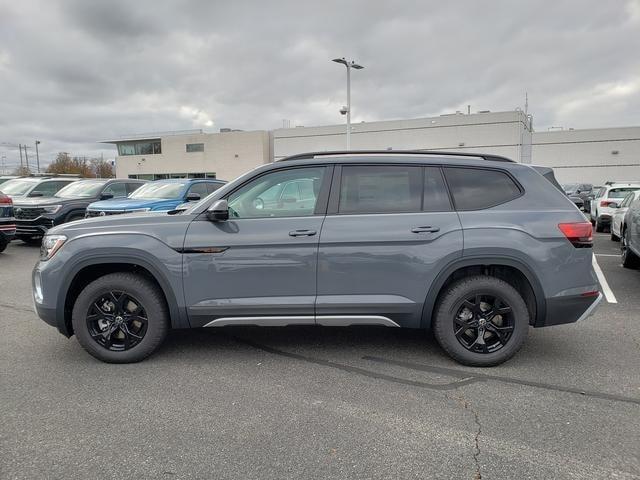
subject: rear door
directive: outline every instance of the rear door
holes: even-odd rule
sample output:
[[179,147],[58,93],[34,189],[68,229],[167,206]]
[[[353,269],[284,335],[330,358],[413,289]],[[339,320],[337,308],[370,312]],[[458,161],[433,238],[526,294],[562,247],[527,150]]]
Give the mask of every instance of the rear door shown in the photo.
[[316,322],[323,325],[378,324],[393,326],[416,327],[420,325],[423,303],[431,284],[443,266],[462,254],[462,232],[458,216],[452,207],[439,166],[385,164],[336,166],[327,215],[321,231],[318,261],[318,284],[316,304]]

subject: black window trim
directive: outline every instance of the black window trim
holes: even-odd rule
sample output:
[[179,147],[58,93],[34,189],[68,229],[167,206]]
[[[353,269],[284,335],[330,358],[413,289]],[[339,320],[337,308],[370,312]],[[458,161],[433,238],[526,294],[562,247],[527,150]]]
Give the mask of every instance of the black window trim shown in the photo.
[[[450,195],[450,200],[452,204],[455,212],[466,212],[486,210],[500,205],[508,203],[521,197],[524,195],[525,191],[523,187],[511,173],[506,170],[494,167],[474,166],[450,165],[442,165],[444,180]],[[458,208],[455,202],[455,200],[447,179],[444,169],[448,168],[454,169],[466,169],[485,170],[496,171],[507,175],[514,183],[519,190],[520,194],[505,201],[498,202],[481,208],[465,209]]]
[[[456,211],[452,196],[443,171],[440,164],[400,163],[395,162],[391,163],[368,163],[364,162],[360,163],[336,164],[328,202],[327,215],[337,215],[341,216],[356,215],[394,215],[405,214],[428,213],[448,213]],[[374,166],[378,167],[383,166],[395,166],[416,167],[421,169],[421,190],[420,209],[416,211],[410,210],[406,211],[384,212],[353,212],[343,213],[339,212],[339,205],[342,176],[342,168],[345,166]],[[426,173],[425,169],[431,167],[438,169],[442,179],[449,201],[450,210],[424,211],[424,193]]]
[[[268,174],[284,171],[308,168],[321,168],[325,169],[323,180],[317,199],[315,208],[312,215],[300,215],[299,217],[325,216],[327,214],[328,202],[332,181],[335,171],[335,166],[332,164],[308,164],[296,166],[289,166],[285,168],[276,168],[267,170],[249,178],[224,195],[221,199],[227,200],[234,193],[249,183]],[[287,217],[263,217],[237,218],[229,219],[234,221],[267,219],[280,218],[297,218],[292,215]],[[198,218],[208,221],[205,211]]]

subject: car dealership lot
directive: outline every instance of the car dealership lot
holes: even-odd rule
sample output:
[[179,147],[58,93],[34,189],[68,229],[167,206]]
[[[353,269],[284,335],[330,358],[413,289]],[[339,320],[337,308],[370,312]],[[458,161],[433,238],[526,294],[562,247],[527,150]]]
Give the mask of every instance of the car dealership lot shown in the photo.
[[595,237],[596,258],[617,303],[603,303],[596,314],[581,323],[531,331],[522,352],[505,364],[491,369],[465,368],[448,359],[431,337],[415,331],[378,328],[247,328],[174,331],[159,352],[140,364],[106,365],[87,355],[74,339],[67,340],[35,316],[31,307],[30,273],[39,251],[15,241],[0,257],[0,323],[3,332],[0,348],[0,401],[2,406],[0,438],[0,470],[2,478],[86,478],[88,472],[103,478],[426,478],[507,478],[638,478],[640,469],[640,272],[621,268],[616,244],[607,233]]

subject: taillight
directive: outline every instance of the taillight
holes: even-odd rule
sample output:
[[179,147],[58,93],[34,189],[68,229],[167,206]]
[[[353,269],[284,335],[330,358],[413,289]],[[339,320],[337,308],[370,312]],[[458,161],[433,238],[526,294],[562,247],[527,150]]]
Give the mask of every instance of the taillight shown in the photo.
[[1,193],[0,194],[0,204],[5,205],[12,205],[13,203],[11,197],[8,196]]
[[609,200],[603,200],[600,202],[600,206],[603,207],[609,207],[610,204],[615,203],[615,201]]
[[592,226],[590,222],[586,221],[585,222],[567,223],[561,223],[557,225],[568,240],[577,248],[591,248],[593,244],[592,230]]

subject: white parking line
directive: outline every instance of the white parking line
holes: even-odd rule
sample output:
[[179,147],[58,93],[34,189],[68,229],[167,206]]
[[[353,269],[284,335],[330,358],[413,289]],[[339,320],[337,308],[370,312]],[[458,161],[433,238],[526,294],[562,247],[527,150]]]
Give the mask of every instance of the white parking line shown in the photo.
[[618,303],[616,298],[607,281],[599,265],[596,260],[596,256],[594,254],[592,258],[592,263],[597,276],[602,288],[603,292],[608,303]]
[[620,257],[620,255],[618,254],[595,254],[596,256],[611,257]]

